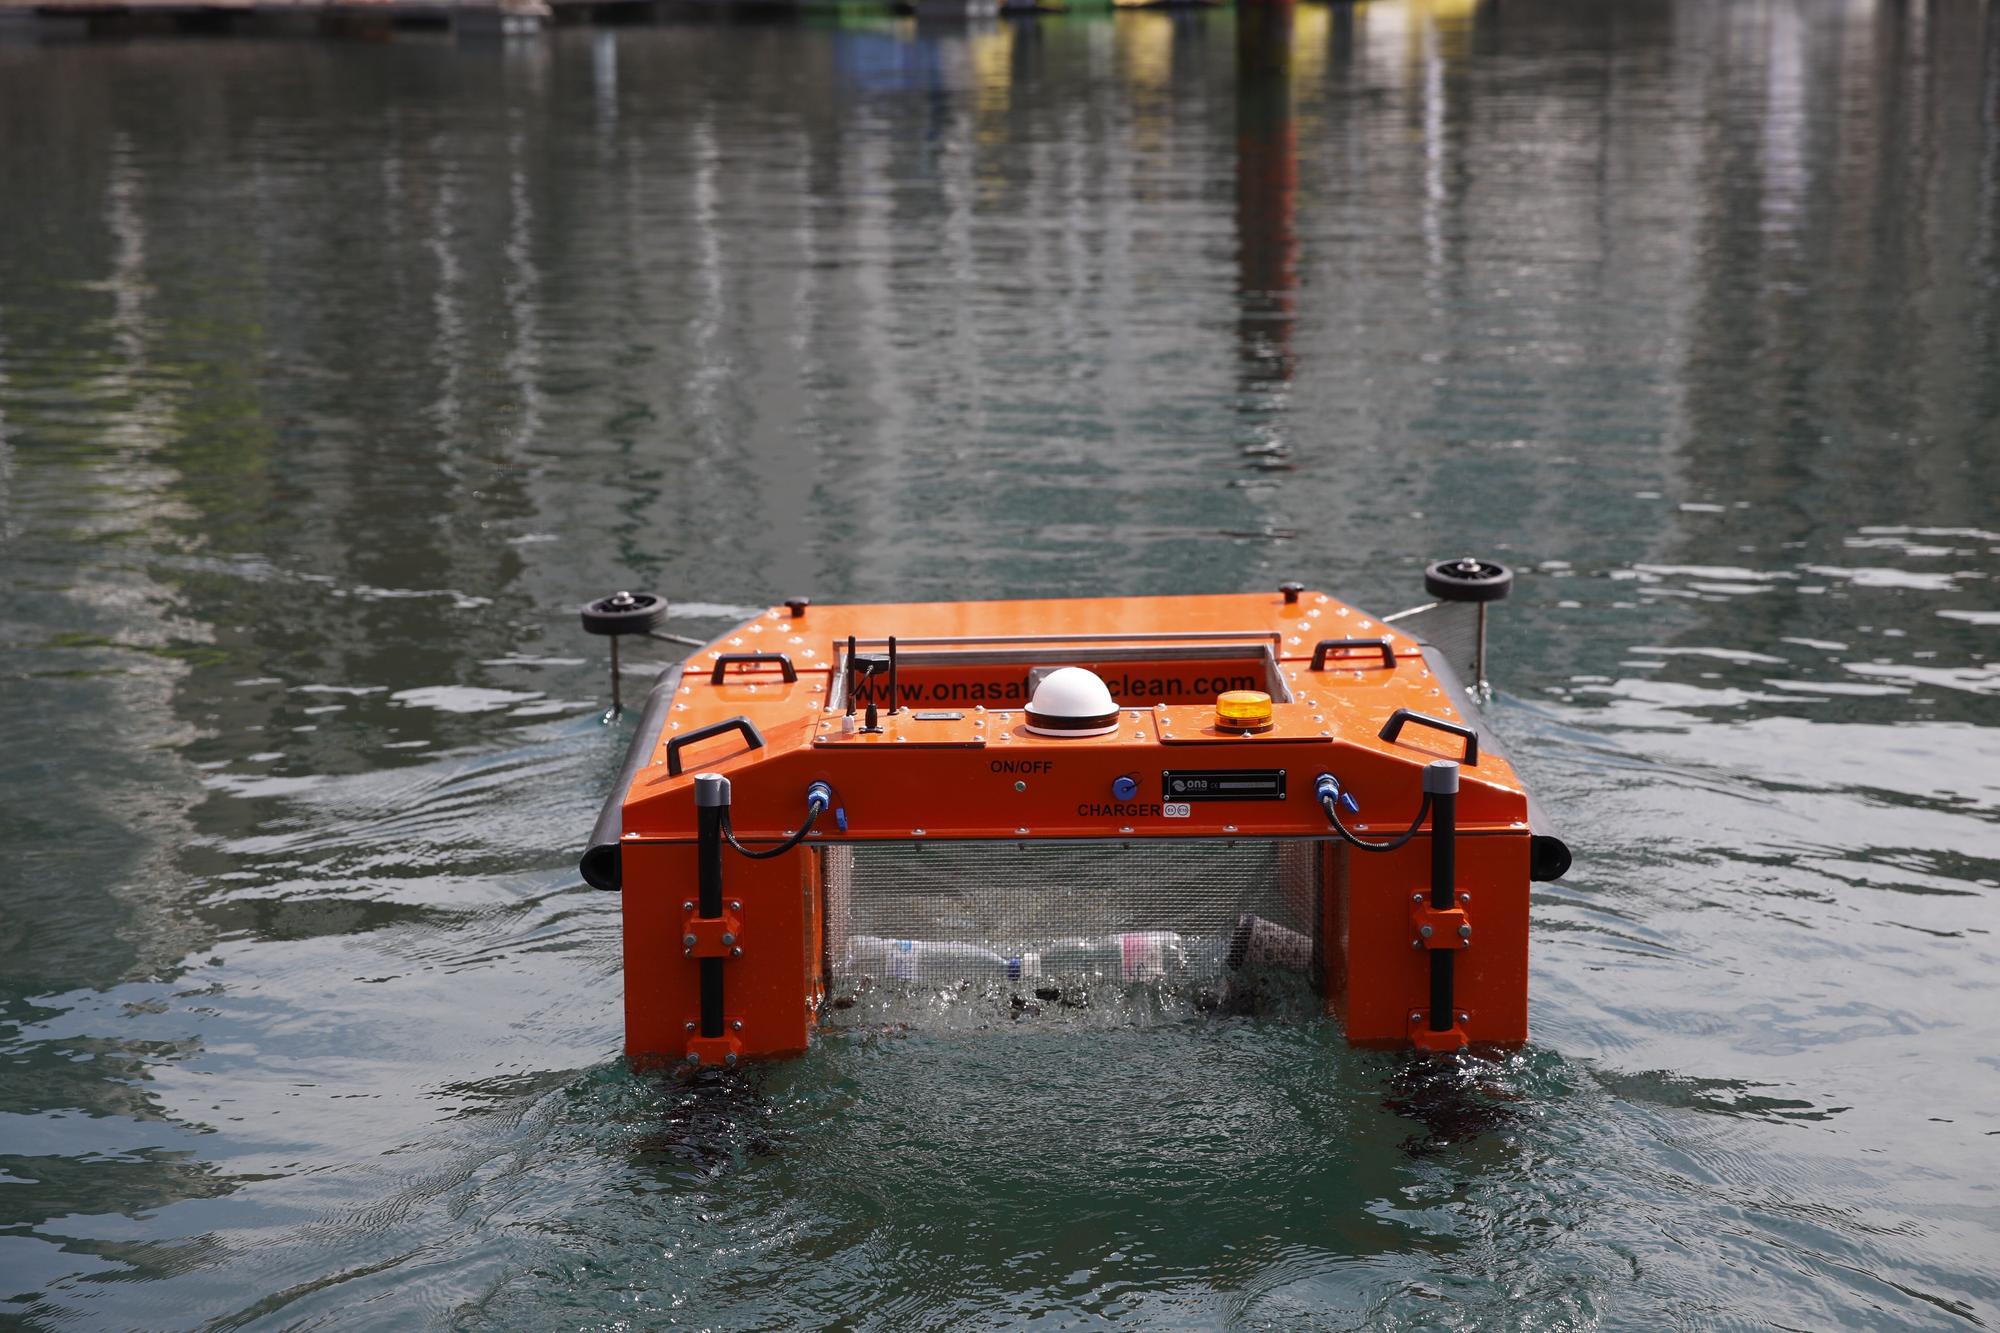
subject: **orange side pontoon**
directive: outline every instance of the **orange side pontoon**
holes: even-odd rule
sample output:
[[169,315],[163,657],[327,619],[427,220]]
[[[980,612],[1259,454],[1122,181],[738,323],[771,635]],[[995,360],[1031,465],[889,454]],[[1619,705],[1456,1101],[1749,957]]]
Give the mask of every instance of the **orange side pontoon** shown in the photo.
[[[628,1055],[718,1065],[804,1051],[836,986],[954,968],[1003,989],[1069,968],[1147,979],[1179,967],[1242,968],[1254,932],[1309,975],[1351,1041],[1446,1048],[1527,1038],[1529,881],[1561,874],[1569,853],[1538,824],[1518,775],[1480,730],[1443,652],[1326,595],[1290,585],[1270,594],[816,607],[801,599],[763,612],[664,673],[646,701],[632,748],[582,863],[588,881],[622,891]],[[932,845],[970,855],[998,849],[1087,853],[1134,876],[1112,906],[1062,882],[1061,860],[998,917],[949,886],[897,898],[894,869]],[[665,604],[624,594],[585,607],[586,626],[601,634],[652,629]],[[864,927],[912,904],[929,912],[920,928],[870,935]],[[1188,853],[1210,858],[1172,884],[1160,857]],[[1228,885],[1263,897],[1265,917],[1234,910]],[[1203,931],[1229,935],[1195,962]],[[1086,930],[1122,931],[1092,953]],[[984,874],[966,893],[999,892]]]

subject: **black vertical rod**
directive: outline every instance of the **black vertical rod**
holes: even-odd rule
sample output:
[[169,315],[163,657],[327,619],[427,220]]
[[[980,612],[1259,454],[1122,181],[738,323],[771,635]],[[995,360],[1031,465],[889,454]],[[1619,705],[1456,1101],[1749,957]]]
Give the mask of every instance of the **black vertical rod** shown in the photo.
[[[719,775],[706,773],[695,775],[695,797],[697,812],[698,884],[697,915],[710,920],[722,916],[722,828],[730,800],[730,781]],[[700,1036],[711,1038],[723,1036],[723,958],[706,957],[699,959]]]
[[622,713],[620,657],[618,637],[614,635],[609,639],[611,662],[610,666],[612,702],[611,711],[614,716]]
[[843,680],[843,686],[846,703],[846,715],[852,717],[856,711],[855,686],[856,688],[855,661],[857,647],[856,636],[849,634],[847,641],[846,663]]
[[1477,623],[1473,691],[1477,698],[1484,700],[1488,698],[1489,692],[1486,677],[1486,657],[1487,605],[1483,602],[1477,604]]
[[[1456,802],[1459,783],[1458,765],[1451,761],[1438,761],[1425,767],[1424,787],[1431,800],[1431,907],[1439,912],[1453,908],[1455,895]],[[1454,1025],[1455,948],[1442,947],[1430,949],[1430,1031],[1448,1032]]]
[[893,716],[900,712],[901,708],[897,682],[897,645],[896,636],[890,635],[887,642],[888,656],[888,685],[890,697],[890,714]]

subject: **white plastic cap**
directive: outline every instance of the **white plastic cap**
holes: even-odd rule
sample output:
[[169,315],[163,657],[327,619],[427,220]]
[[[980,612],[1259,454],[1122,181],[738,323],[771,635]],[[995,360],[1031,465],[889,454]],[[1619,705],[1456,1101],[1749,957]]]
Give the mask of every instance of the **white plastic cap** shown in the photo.
[[1078,667],[1063,667],[1050,672],[1037,686],[1026,710],[1028,718],[1027,730],[1042,735],[1069,737],[1102,735],[1117,730],[1118,708],[1103,680],[1091,671]]

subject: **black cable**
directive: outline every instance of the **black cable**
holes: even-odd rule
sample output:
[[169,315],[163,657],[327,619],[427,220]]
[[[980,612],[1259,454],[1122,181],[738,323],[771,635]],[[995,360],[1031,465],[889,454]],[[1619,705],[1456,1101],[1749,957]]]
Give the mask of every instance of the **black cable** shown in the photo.
[[729,845],[746,857],[759,860],[774,858],[794,848],[809,835],[817,818],[827,807],[827,802],[817,797],[808,800],[808,814],[801,828],[779,845],[763,851],[757,851],[744,847],[734,836],[727,807],[724,807],[721,825],[722,832]]
[[1399,849],[1411,840],[1421,827],[1432,809],[1432,794],[1424,792],[1416,818],[1408,829],[1399,836],[1386,842],[1369,842],[1358,837],[1343,825],[1338,815],[1335,797],[1322,796],[1320,802],[1333,827],[1343,840],[1361,850],[1372,852],[1391,852]]

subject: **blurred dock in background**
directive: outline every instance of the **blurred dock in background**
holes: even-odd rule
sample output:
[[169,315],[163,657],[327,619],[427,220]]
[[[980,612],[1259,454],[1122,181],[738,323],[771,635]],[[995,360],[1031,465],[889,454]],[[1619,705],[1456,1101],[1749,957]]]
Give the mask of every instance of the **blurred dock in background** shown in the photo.
[[54,39],[157,34],[226,34],[382,37],[399,30],[449,30],[475,35],[533,35],[556,21],[558,8],[564,22],[588,22],[625,15],[644,16],[655,7],[647,0],[441,0],[0,0],[0,34]]
[[[400,30],[444,30],[470,36],[529,36],[555,25],[647,22],[667,14],[694,11],[749,13],[846,11],[968,18],[1083,10],[1216,8],[1228,0],[657,0],[0,0],[0,38],[78,39],[113,36],[189,34],[286,35],[385,38]],[[1244,3],[1288,4],[1291,0],[1240,0]]]

